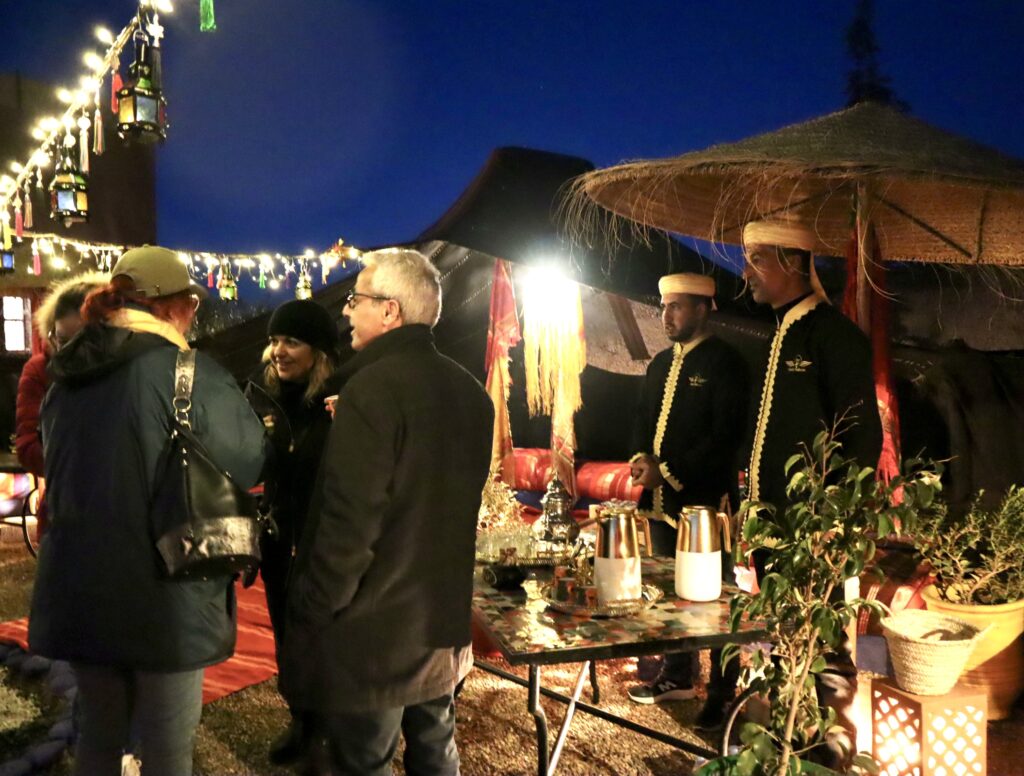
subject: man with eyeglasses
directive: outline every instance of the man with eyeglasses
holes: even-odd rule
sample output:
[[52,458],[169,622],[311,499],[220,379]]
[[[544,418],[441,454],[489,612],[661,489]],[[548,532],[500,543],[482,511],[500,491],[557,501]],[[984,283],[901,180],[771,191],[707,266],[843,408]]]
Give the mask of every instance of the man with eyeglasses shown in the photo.
[[[705,505],[717,510],[729,494],[736,470],[736,457],[742,440],[747,409],[748,377],[745,364],[736,350],[710,332],[708,321],[716,289],[713,277],[692,273],[676,273],[659,279],[662,325],[672,345],[655,356],[648,367],[635,424],[633,442],[636,453],[631,460],[633,482],[644,487],[639,506],[652,517],[651,530],[655,554],[675,558],[676,522],[683,506]],[[632,701],[646,704],[694,698],[692,654],[688,653],[666,654],[660,674],[653,682],[628,690]],[[697,718],[696,728],[709,731],[719,728],[736,686],[739,665],[733,660],[723,676],[719,650],[713,650],[707,701]],[[723,553],[724,572],[731,572],[730,559]]]
[[440,275],[426,257],[416,251],[395,249],[370,253],[342,312],[351,320],[354,355],[340,370],[341,389],[323,463],[293,572],[280,685],[291,706],[311,712],[326,739],[332,774],[388,775],[402,734],[407,773],[458,774],[453,691],[471,667],[470,619],[477,513],[489,467],[494,407],[480,384],[469,373],[435,349],[432,331],[441,311]]

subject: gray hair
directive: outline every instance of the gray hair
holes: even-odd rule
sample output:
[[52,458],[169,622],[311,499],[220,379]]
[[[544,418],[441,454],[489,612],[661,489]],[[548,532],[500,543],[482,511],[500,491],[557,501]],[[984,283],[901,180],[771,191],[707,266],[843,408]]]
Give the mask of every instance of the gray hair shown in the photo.
[[403,321],[407,324],[425,324],[433,328],[440,316],[441,306],[440,273],[422,253],[411,249],[389,248],[363,254],[361,259],[365,267],[375,267],[370,285],[374,294],[396,300],[400,305]]

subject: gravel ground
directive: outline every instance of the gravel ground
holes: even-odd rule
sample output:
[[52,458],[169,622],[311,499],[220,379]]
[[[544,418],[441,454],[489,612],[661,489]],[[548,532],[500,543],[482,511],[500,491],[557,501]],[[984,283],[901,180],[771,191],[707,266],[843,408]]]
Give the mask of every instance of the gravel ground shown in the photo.
[[[457,735],[465,776],[506,776],[535,773],[536,761],[535,727],[526,707],[526,689],[481,671],[473,671],[458,701],[459,726]],[[268,776],[294,772],[270,767],[266,762],[266,745],[286,724],[287,712],[271,680],[206,706],[196,748],[196,773],[205,776]],[[557,773],[590,776],[641,774],[690,774],[693,760],[684,753],[584,714],[576,715]],[[699,710],[700,700],[644,707],[631,703],[624,693],[635,680],[635,661],[610,661],[600,664],[602,708],[663,731],[700,742],[684,731]],[[50,706],[41,695],[42,690],[14,680],[9,671],[0,668],[0,698],[6,718],[0,732],[0,763],[19,755],[32,733],[48,729]],[[0,620],[26,615],[34,563],[20,544],[0,544]],[[1024,776],[1024,711],[1019,704],[1012,720],[988,725],[988,773],[992,776]],[[573,666],[544,668],[544,685],[568,694],[576,675]],[[542,699],[553,742],[566,707],[554,701]],[[70,773],[68,757],[50,771],[55,776]],[[523,669],[508,669],[524,677]],[[399,762],[395,773],[404,773]]]

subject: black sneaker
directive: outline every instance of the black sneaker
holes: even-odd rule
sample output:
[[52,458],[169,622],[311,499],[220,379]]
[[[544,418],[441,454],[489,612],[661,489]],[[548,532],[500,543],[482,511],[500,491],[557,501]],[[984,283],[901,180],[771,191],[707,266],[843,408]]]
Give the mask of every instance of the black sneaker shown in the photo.
[[643,704],[651,704],[672,701],[688,700],[696,697],[696,690],[691,686],[685,686],[670,679],[660,678],[649,684],[639,685],[628,689],[628,696],[632,701]]
[[706,733],[712,733],[720,731],[725,725],[728,704],[720,699],[709,697],[700,710],[694,722],[694,729],[699,732]]

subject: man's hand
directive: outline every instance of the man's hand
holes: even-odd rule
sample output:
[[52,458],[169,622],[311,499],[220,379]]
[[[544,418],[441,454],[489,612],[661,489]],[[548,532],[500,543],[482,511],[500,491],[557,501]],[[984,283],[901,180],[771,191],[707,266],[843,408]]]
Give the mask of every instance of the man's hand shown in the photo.
[[660,471],[658,459],[652,455],[645,455],[631,462],[631,472],[632,480],[634,485],[639,485],[645,489],[651,490],[662,485],[664,481]]

